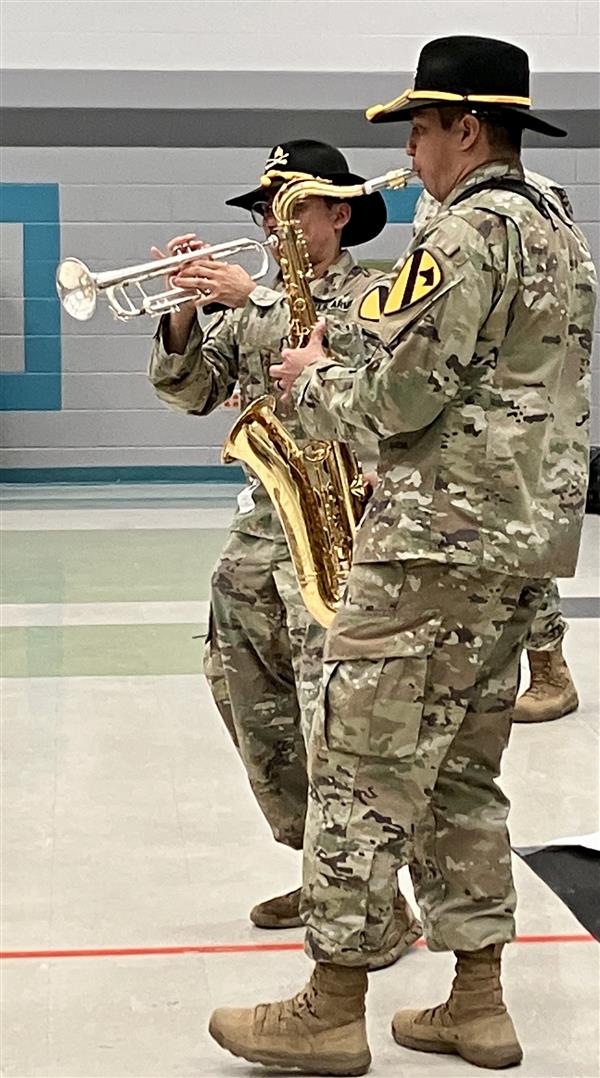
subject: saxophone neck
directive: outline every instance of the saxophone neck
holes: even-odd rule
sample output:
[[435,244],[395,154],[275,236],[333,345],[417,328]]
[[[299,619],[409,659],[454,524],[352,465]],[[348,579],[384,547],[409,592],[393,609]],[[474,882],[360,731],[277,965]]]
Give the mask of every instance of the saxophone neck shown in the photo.
[[297,202],[309,197],[327,197],[345,200],[367,195],[386,189],[398,189],[406,186],[417,174],[411,168],[403,168],[389,171],[385,174],[368,179],[360,183],[349,185],[340,185],[318,177],[312,177],[287,180],[274,197],[272,209],[278,225],[293,222],[295,207]]

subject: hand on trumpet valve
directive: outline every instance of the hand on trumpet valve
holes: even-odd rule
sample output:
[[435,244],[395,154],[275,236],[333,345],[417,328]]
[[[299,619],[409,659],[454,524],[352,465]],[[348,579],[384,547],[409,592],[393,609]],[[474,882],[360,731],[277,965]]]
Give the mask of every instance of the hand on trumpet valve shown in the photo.
[[151,252],[154,257],[161,259],[175,255],[196,250],[200,250],[208,245],[203,241],[194,233],[190,233],[175,237],[168,241],[165,252],[161,251],[158,247],[152,247]]
[[192,233],[172,238],[167,245],[167,255],[154,246],[151,250],[154,257],[163,258],[183,253],[198,251],[199,258],[182,263],[168,278],[169,287],[185,289],[188,294],[198,296],[194,306],[201,307],[215,303],[231,308],[243,307],[256,284],[252,277],[239,265],[217,260],[209,256],[202,258],[202,248],[209,246]]
[[241,308],[245,305],[250,294],[256,288],[256,283],[242,266],[214,260],[200,258],[189,263],[184,264],[172,280],[174,286],[201,293],[201,297],[195,305],[200,306],[216,302],[231,308]]
[[[168,241],[165,252],[155,246],[151,246],[151,254],[157,259],[163,259],[182,254],[187,254],[196,250],[200,251],[203,247],[209,246],[204,241],[200,240],[195,233],[190,233],[175,237]],[[176,279],[181,270],[177,269],[166,276],[166,284],[168,288],[179,287],[186,287],[180,285]],[[194,294],[195,290],[190,293]]]

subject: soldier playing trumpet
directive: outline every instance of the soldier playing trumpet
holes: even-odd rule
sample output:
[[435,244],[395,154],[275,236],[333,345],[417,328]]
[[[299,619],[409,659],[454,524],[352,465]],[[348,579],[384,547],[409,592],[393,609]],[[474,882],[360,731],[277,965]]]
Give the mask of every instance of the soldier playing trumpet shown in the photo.
[[[256,798],[276,840],[298,851],[302,848],[306,811],[307,785],[305,744],[310,730],[322,672],[323,629],[310,618],[301,599],[284,536],[268,496],[261,486],[253,481],[242,491],[225,548],[212,576],[210,622],[205,657],[205,670],[216,705],[239,751]],[[268,369],[277,359],[289,326],[288,310],[280,276],[271,289],[257,284],[239,267],[202,259],[200,247],[198,261],[186,265],[171,284],[202,293],[198,306],[219,302],[227,307],[202,331],[191,303],[161,321],[152,352],[149,375],[160,399],[173,407],[198,415],[207,415],[230,396],[238,380],[243,407],[274,388]],[[382,230],[387,215],[381,194],[370,194],[348,202],[316,197],[305,200],[297,210],[315,274],[310,288],[318,313],[332,318],[331,334],[335,337],[335,317],[345,317],[353,301],[372,282],[373,274],[355,264],[347,248],[368,242]],[[316,176],[346,185],[363,181],[351,173],[341,152],[324,143],[299,139],[274,148],[267,161],[262,185],[227,202],[250,211],[269,237],[275,226],[271,206],[276,189],[286,180],[299,176]],[[420,934],[420,927],[400,895],[395,896],[395,925],[381,954],[372,956],[371,969],[395,961]],[[253,923],[262,928],[298,927],[300,888],[260,903],[249,913]],[[278,405],[278,416],[296,440],[304,437],[294,407]],[[171,241],[169,251],[199,243],[191,233]],[[348,346],[350,330],[344,330],[340,346]]]

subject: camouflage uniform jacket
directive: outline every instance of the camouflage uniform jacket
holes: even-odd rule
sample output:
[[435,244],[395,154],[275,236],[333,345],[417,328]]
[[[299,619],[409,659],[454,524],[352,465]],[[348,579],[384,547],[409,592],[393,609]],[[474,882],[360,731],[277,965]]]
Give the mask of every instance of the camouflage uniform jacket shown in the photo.
[[[524,178],[527,183],[545,196],[554,201],[558,200],[559,206],[563,208],[571,219],[575,218],[568,195],[565,190],[553,180],[541,174],[525,169]],[[417,234],[423,228],[430,223],[443,205],[424,189],[416,204],[413,222],[413,235]]]
[[[244,307],[218,314],[203,331],[195,321],[184,354],[166,353],[163,343],[163,323],[159,326],[151,354],[149,376],[159,398],[172,407],[201,416],[207,415],[229,398],[239,381],[242,408],[259,397],[274,390],[269,368],[278,359],[289,328],[288,309],[281,276],[277,275],[273,288],[257,285]],[[379,274],[356,265],[349,252],[344,251],[324,276],[311,283],[311,290],[319,316],[332,316],[330,337],[336,348],[347,349],[350,339],[358,339],[359,331],[345,325],[351,305]],[[232,529],[252,535],[282,538],[279,522],[265,489],[259,486],[253,493],[255,507],[251,512],[236,513]],[[293,405],[283,405],[278,401],[277,414],[291,435],[300,443],[306,438]],[[371,457],[376,457],[376,439],[370,439]],[[345,323],[339,330],[341,337],[336,337],[335,323]],[[329,437],[322,427],[318,437]],[[362,445],[365,440],[364,434],[359,437]]]
[[558,203],[546,204],[545,217],[524,196],[501,190],[482,190],[453,206],[454,199],[493,176],[522,179],[521,169],[498,161],[476,169],[452,191],[433,220],[413,239],[385,288],[380,282],[359,304],[359,318],[376,331],[381,343],[366,365],[353,372],[327,359],[305,370],[294,389],[305,429],[317,428],[322,413],[337,423],[338,437],[346,437],[350,424],[376,433],[380,441],[380,481],[357,535],[355,561],[419,558],[453,562],[534,577],[574,574],[584,510],[588,460],[589,372],[596,279],[586,240]]

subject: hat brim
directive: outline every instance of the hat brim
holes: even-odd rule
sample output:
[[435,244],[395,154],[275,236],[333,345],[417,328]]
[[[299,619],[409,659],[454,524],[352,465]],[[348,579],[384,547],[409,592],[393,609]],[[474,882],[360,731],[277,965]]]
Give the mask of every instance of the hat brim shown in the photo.
[[[546,122],[529,109],[511,105],[495,105],[493,111],[503,111],[508,116],[517,120],[522,128],[532,130],[553,137],[565,137],[567,132]],[[460,102],[453,101],[445,102],[433,98],[429,100],[420,98],[417,105],[414,101],[410,101],[394,110],[389,112],[383,112],[370,118],[369,122],[376,124],[409,121],[413,112],[426,108],[456,107]]]
[[[348,200],[352,211],[350,220],[343,230],[341,236],[341,243],[343,247],[355,246],[368,242],[381,233],[387,222],[387,213],[385,201],[379,191],[368,195],[359,196]],[[238,207],[249,211],[257,201],[264,201],[268,188],[260,186],[248,192],[227,200],[226,205]],[[365,178],[352,173],[328,174],[319,178],[331,180],[333,184],[346,186],[365,183]]]

